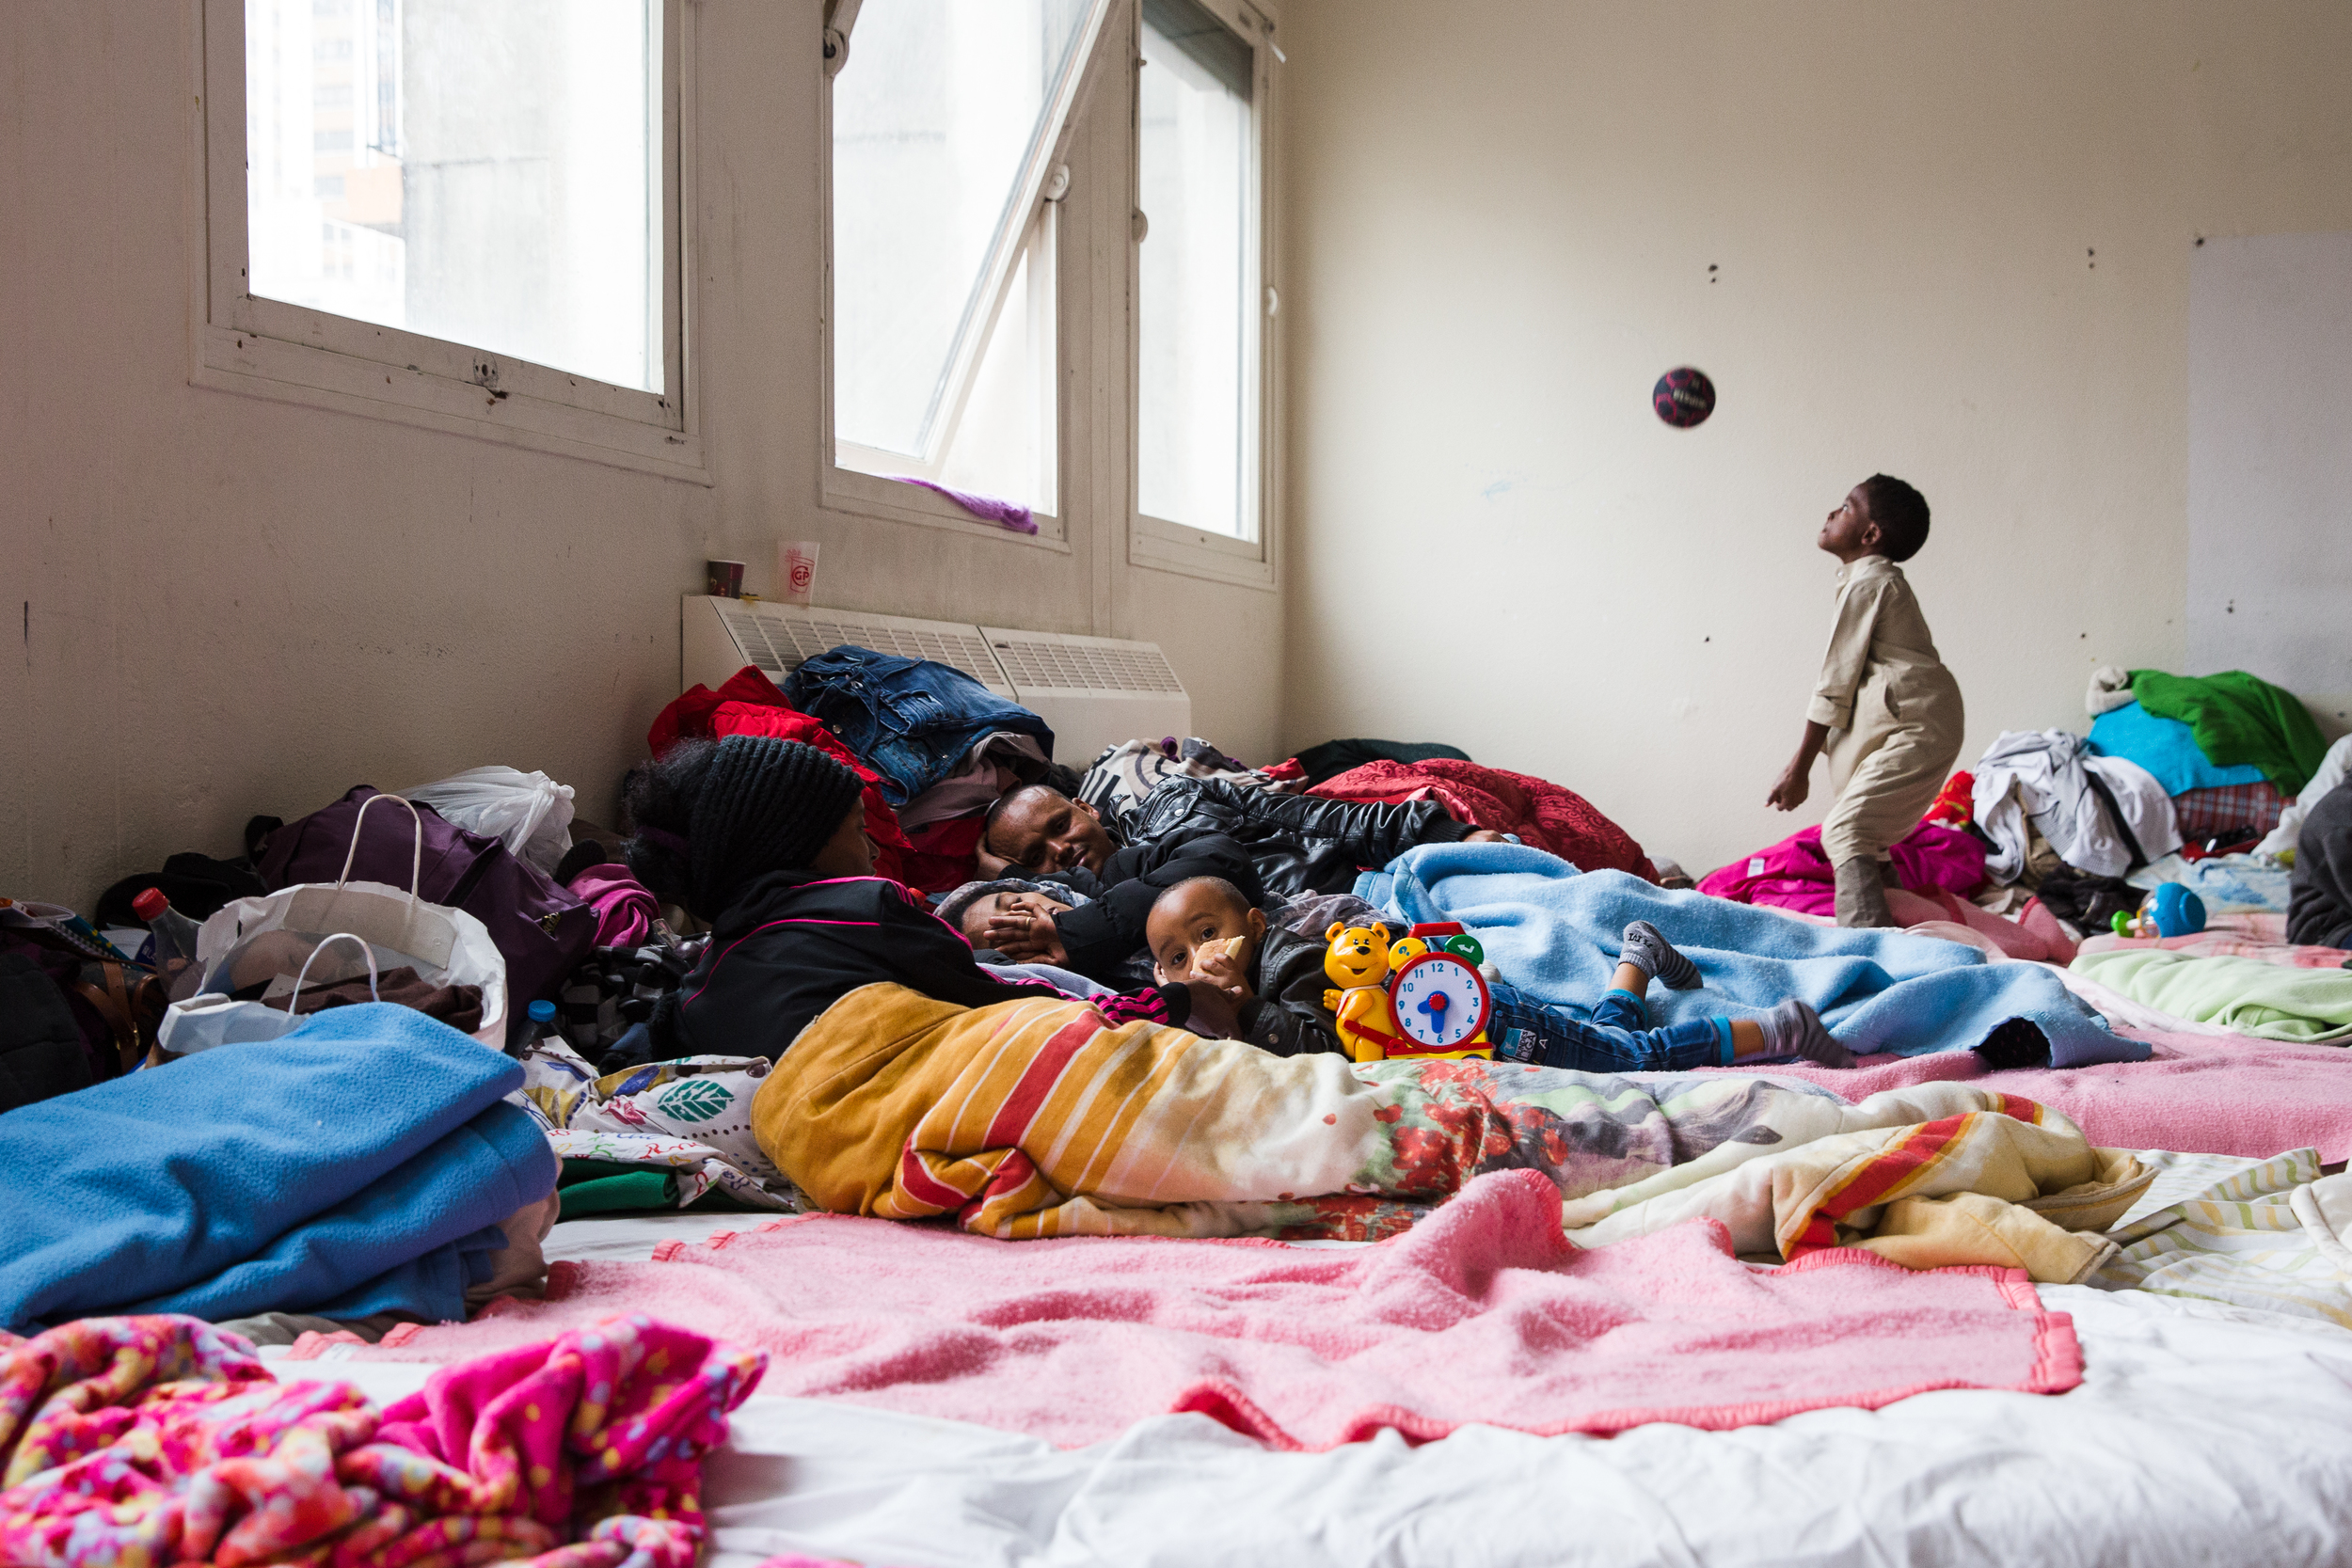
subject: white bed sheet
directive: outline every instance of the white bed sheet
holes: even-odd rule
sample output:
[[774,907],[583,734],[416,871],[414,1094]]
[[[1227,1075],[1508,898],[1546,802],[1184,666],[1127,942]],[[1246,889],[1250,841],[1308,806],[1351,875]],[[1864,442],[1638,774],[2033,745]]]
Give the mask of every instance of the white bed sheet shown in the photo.
[[[877,1568],[1076,1568],[1099,1564],[1335,1565],[2037,1565],[2063,1568],[2352,1561],[2352,1334],[2319,1323],[2145,1293],[2043,1286],[2049,1306],[2072,1313],[2088,1363],[2083,1386],[2061,1397],[1957,1390],[1917,1396],[1878,1411],[1825,1410],[1724,1433],[1655,1424],[1603,1440],[1470,1428],[1415,1449],[1391,1433],[1324,1454],[1275,1454],[1200,1416],[1160,1417],[1082,1451],[990,1429],[823,1402],[754,1396],[735,1415],[729,1444],[709,1458],[705,1497],[716,1535],[710,1568],[747,1568],[786,1550],[850,1560]],[[658,1241],[747,1227],[744,1217],[677,1215],[564,1224],[549,1239],[551,1257],[644,1258]],[[280,1366],[280,1376],[347,1377],[383,1400],[421,1386],[430,1367],[358,1363]]]

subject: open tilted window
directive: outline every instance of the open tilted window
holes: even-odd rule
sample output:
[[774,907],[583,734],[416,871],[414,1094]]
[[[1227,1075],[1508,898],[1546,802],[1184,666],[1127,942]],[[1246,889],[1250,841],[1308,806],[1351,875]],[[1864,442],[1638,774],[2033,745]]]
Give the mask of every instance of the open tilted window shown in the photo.
[[930,512],[935,497],[859,478],[921,480],[1027,506],[1048,537],[1060,534],[1061,204],[1071,180],[1061,151],[1110,0],[864,0],[832,93],[831,426],[834,469],[827,499]]

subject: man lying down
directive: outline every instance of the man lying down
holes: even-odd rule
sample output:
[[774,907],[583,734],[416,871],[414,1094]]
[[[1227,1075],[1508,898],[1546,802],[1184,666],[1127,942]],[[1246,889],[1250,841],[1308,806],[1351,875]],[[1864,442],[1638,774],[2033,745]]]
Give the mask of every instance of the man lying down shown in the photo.
[[[2059,1192],[2116,1185],[2115,1165],[2055,1113],[1963,1085],[1934,1084],[1851,1105],[1820,1091],[1740,1079],[1683,1080],[1676,1092],[1518,1064],[1401,1060],[1359,1067],[1327,1050],[1284,1056],[1172,1026],[1142,1008],[1133,1015],[980,972],[961,939],[895,883],[871,877],[854,777],[818,752],[771,738],[737,736],[675,752],[630,780],[631,866],[654,892],[711,921],[715,931],[701,964],[656,1021],[663,1050],[774,1056],[751,1117],[762,1151],[820,1208],[894,1219],[953,1215],[966,1229],[1010,1238],[1082,1233],[1191,1235],[1375,1233],[1402,1210],[1439,1202],[1483,1170],[1530,1165],[1558,1183],[1575,1224],[1638,1233],[1654,1214],[1723,1219],[1740,1245],[1767,1251],[1899,1224],[1917,1258],[2028,1265],[2039,1277],[2073,1277],[2097,1261],[2058,1225],[2010,1206]],[[1163,1009],[1231,1028],[1233,999],[1197,976],[1152,992]],[[1824,1204],[1857,1189],[1848,1166],[1892,1157],[1904,1174],[1871,1185],[1873,1208],[1824,1218]],[[1966,1196],[2002,1210],[2001,1224],[1945,1207],[1898,1214],[1902,1197],[1934,1206]],[[1751,1165],[1802,1154],[1822,1168],[1756,1180]],[[1893,1148],[1931,1132],[1938,1157]]]
[[1277,795],[1219,781],[1180,779],[1162,784],[1122,832],[1116,832],[1092,807],[1041,784],[1011,791],[990,808],[977,850],[984,881],[960,890],[940,911],[977,949],[997,951],[1011,962],[1041,962],[1120,987],[1149,975],[1145,924],[1155,900],[1181,882],[1208,876],[1232,883],[1253,904],[1270,912],[1303,898],[1347,893],[1360,867],[1383,865],[1414,847],[1459,842],[1502,843],[1504,835],[1457,821],[1436,801],[1357,802]]

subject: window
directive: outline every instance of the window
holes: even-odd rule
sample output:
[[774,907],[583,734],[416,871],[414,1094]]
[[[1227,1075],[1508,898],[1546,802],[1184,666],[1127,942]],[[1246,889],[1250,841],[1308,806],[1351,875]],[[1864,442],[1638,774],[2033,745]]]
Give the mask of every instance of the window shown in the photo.
[[679,198],[688,13],[677,0],[562,0],[561,5],[482,4],[477,0],[204,0],[209,275],[197,378],[200,383],[342,406],[702,479],[699,446],[688,415]]
[[1215,576],[1269,582],[1272,569],[1264,540],[1266,371],[1262,325],[1273,298],[1264,286],[1262,168],[1267,70],[1255,39],[1270,27],[1257,12],[1232,0],[1140,0],[1136,180],[1141,235],[1136,261],[1136,560]]
[[1069,174],[1056,156],[1110,0],[866,0],[856,12],[852,49],[834,81],[832,103],[832,445],[836,467],[887,479],[910,478],[1015,502],[1047,517],[1058,512],[1060,249],[1059,207]]
[[1073,532],[1094,530],[1108,552],[1125,530],[1129,562],[1270,589],[1274,584],[1269,466],[1271,270],[1264,227],[1274,22],[1251,0],[826,0],[830,143],[821,505],[843,512],[971,531],[974,515],[917,486],[934,485],[1028,506],[1041,529],[1033,543],[1068,550]]

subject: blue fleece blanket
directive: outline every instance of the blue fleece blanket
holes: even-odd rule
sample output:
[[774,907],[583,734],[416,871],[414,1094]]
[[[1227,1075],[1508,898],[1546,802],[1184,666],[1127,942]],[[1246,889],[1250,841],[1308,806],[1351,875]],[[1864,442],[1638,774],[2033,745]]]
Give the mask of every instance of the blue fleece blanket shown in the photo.
[[1788,996],[1806,999],[1851,1051],[1908,1055],[1974,1048],[2010,1018],[2030,1019],[2048,1037],[2054,1067],[2145,1060],[2148,1045],[2121,1038],[2073,999],[2053,970],[2028,962],[1990,963],[1973,947],[1934,938],[1814,926],[1782,914],[1691,892],[1667,892],[1622,872],[1581,873],[1567,863],[1539,850],[1508,845],[1455,844],[1418,847],[1356,882],[1357,895],[1406,922],[1459,921],[1473,932],[1506,981],[1549,1003],[1590,1006],[1609,988],[1626,924],[1648,919],[1698,966],[1706,985],[1690,992],[1651,986],[1647,1001],[1659,1024],[1712,1017],[1751,1018]]
[[499,1223],[554,1189],[559,1164],[533,1120],[501,1098],[523,1081],[517,1064],[423,1014],[385,1004],[330,1008],[275,1042],[230,1045],[0,1115],[0,1323],[16,1329],[99,1314],[176,1312],[217,1321],[273,1309],[348,1318],[398,1308],[433,1321],[462,1318],[468,1276],[506,1243]]
[[2196,789],[2263,782],[2265,777],[2261,768],[2247,764],[2223,768],[2210,761],[2197,743],[2191,725],[2180,720],[2150,714],[2134,701],[2105,713],[2094,721],[2088,739],[2099,753],[2129,759],[2150,773],[2167,795],[2175,796]]

